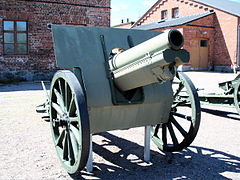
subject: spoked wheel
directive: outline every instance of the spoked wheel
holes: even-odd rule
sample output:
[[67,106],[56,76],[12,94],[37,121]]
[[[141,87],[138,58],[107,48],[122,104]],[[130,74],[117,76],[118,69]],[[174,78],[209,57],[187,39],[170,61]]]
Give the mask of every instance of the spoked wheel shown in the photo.
[[240,115],[240,81],[239,79],[234,88],[234,101],[235,107],[239,115]]
[[51,85],[50,94],[51,92],[50,103],[50,121],[53,139],[58,156],[64,168],[71,174],[83,169],[87,163],[89,151],[90,139],[90,132],[88,114],[87,107],[84,94],[81,86],[78,80],[74,74],[70,71],[58,71],[54,76]]
[[184,74],[178,71],[177,76],[178,77],[173,80],[174,99],[170,114],[168,122],[163,124],[159,124],[153,127],[152,132],[152,139],[159,149],[168,152],[179,151],[189,146],[193,141],[197,134],[199,128],[200,122],[201,113],[200,108],[200,104],[197,92],[193,84],[189,78]]

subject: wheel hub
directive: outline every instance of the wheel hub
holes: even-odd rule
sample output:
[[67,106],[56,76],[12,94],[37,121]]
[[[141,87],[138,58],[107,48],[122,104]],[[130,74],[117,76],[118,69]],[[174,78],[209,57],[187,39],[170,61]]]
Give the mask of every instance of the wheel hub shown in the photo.
[[58,119],[55,120],[55,122],[58,122],[60,126],[65,127],[67,130],[70,126],[70,120],[69,116],[65,113],[63,116]]

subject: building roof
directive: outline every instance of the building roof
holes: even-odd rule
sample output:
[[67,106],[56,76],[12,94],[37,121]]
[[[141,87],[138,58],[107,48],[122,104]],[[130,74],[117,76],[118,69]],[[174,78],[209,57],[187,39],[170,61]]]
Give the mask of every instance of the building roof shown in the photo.
[[128,25],[132,26],[135,22],[131,21],[132,22],[128,22],[119,24],[112,26],[113,28],[118,27],[120,27]]
[[183,25],[190,22],[197,20],[201,18],[215,13],[214,11],[208,11],[210,12],[206,12],[199,14],[197,14],[186,16],[181,17],[172,19],[162,20],[158,22],[151,23],[145,24],[138,26],[134,27],[133,29],[149,30],[162,28],[176,26]]
[[230,0],[191,0],[193,1],[207,5],[212,7],[229,13],[240,17],[240,2],[238,2]]
[[[240,17],[240,10],[239,12],[240,6],[240,2],[238,2],[231,0],[191,0],[191,1],[207,5],[208,6],[213,7],[213,8],[221,10]],[[145,14],[134,23],[133,27],[137,26],[138,24],[142,19],[152,13],[150,12],[153,11],[159,4],[162,0],[158,0]]]

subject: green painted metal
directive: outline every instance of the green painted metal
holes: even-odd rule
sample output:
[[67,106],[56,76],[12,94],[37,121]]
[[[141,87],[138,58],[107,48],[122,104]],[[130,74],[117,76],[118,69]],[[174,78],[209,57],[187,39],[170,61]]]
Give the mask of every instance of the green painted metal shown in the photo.
[[54,76],[51,84],[50,95],[50,119],[52,135],[56,151],[61,162],[64,168],[71,174],[76,172],[84,168],[86,164],[88,159],[90,139],[90,131],[88,114],[86,102],[81,85],[76,77],[72,72],[68,71],[58,71]]
[[52,25],[51,28],[53,33],[54,43],[54,48],[58,67],[86,67],[87,70],[83,69],[84,73],[85,74],[89,68],[95,70],[99,68],[103,71],[105,71],[104,65],[101,65],[103,60],[105,59],[104,54],[102,50],[102,46],[101,39],[103,37],[105,42],[106,50],[107,54],[109,55],[113,48],[118,48],[129,49],[131,45],[135,46],[160,34],[163,33],[159,31],[150,31],[134,30],[111,28],[98,28],[79,26],[72,26]]
[[[169,31],[160,34],[140,44],[139,44],[132,48],[117,55],[110,64],[110,68],[111,70],[115,70],[120,68],[126,65],[128,65],[134,62],[144,58],[147,56],[153,56],[166,49],[174,48],[175,50],[179,50],[183,46],[183,42],[184,42],[182,34],[177,30],[167,30]],[[170,59],[171,62],[175,59]],[[178,39],[177,41],[174,39]]]
[[220,88],[224,90],[224,94],[228,95],[229,94],[233,94],[234,90],[238,83],[240,76],[239,74],[238,76],[236,76],[233,80],[220,83],[219,84],[219,88]]
[[216,93],[203,94],[199,93],[199,98],[201,103],[204,104],[212,105],[229,106],[234,106],[234,98],[233,94],[226,95],[224,94],[214,94]]
[[239,115],[240,115],[240,81],[239,80],[235,83],[234,88],[234,101],[235,107]]
[[192,82],[184,73],[178,72],[177,77],[178,78],[173,81],[173,85],[175,86],[174,99],[169,118],[167,123],[158,124],[152,128],[152,138],[153,142],[157,145],[160,150],[169,151],[167,152],[179,151],[187,147],[192,143],[196,136],[199,128],[201,115],[200,101],[199,101],[197,92]]
[[[171,49],[167,49],[159,52],[153,55],[148,55],[145,57],[134,62],[112,71],[115,85],[121,90],[125,91],[144,86],[150,84],[159,82],[163,82],[167,80],[172,80],[175,76],[177,64],[180,65],[189,62],[189,53],[185,50],[182,49],[177,51]],[[117,61],[119,56],[125,52],[118,54],[117,55],[116,59]]]
[[111,71],[113,75],[114,83],[121,91],[126,91],[158,82],[163,82],[167,80],[171,80],[174,78],[176,71],[176,67],[182,64],[189,62],[189,53],[185,50],[181,49],[183,45],[184,39],[181,33],[177,30],[173,29],[174,30],[169,30],[142,43],[135,46],[127,50],[122,50],[114,55],[109,61],[109,66]]
[[[61,67],[79,67],[81,70],[81,75],[80,79],[84,82],[84,86],[86,94],[88,109],[91,133],[104,132],[110,130],[144,126],[167,121],[172,102],[172,91],[171,82],[167,81],[161,84],[157,83],[142,87],[144,100],[141,104],[130,103],[126,105],[114,105],[109,79],[111,79],[106,69],[106,61],[112,49],[117,47],[125,49],[130,49],[131,44],[136,45],[161,33],[162,32],[158,32],[135,30],[129,30],[105,28],[91,28],[87,27],[65,26],[53,25],[52,28],[57,65]],[[149,118],[149,114],[151,114],[151,118]]]
[[49,116],[50,101],[50,97],[46,89],[45,85],[43,81],[41,81],[42,86],[43,90],[45,93],[45,102],[43,104],[39,105],[36,107],[36,111],[39,113],[43,113],[47,115],[42,117],[48,118]]
[[238,113],[239,114],[240,114],[240,110],[239,106],[240,100],[239,95],[240,91],[239,87],[240,81],[240,76],[239,74],[236,78],[230,81],[219,83],[219,89],[220,87],[223,91],[223,93],[206,93],[208,94],[203,93],[199,92],[199,98],[201,103],[204,104],[215,105],[226,106],[235,107]]
[[[77,26],[66,26],[52,25],[52,29],[54,42],[54,47],[57,63],[60,68],[72,68],[72,71],[60,71],[55,74],[51,83],[50,96],[50,117],[53,140],[60,160],[65,169],[70,173],[74,173],[79,170],[83,169],[87,161],[89,150],[89,138],[91,134],[118,129],[123,129],[143,126],[156,125],[154,135],[158,133],[161,125],[164,132],[169,131],[173,142],[173,146],[169,145],[166,140],[167,134],[161,139],[157,136],[153,137],[154,142],[158,144],[160,149],[171,151],[179,150],[186,147],[192,142],[196,135],[200,121],[199,102],[197,98],[197,93],[189,79],[183,74],[179,73],[177,77],[181,80],[176,83],[171,81],[175,74],[176,66],[189,60],[189,55],[187,51],[180,49],[182,47],[183,39],[175,39],[175,43],[169,41],[169,36],[160,32],[103,28],[93,28]],[[113,49],[117,48],[126,50],[122,53],[131,51],[131,49],[144,42],[160,34],[164,36],[161,46],[157,48],[163,57],[157,59],[163,62],[164,66],[160,66],[157,70],[152,67],[153,71],[151,71],[165,77],[154,82],[150,81],[139,86],[131,85],[130,90],[126,91],[120,90],[116,83],[109,59],[114,58]],[[189,129],[184,130],[178,122],[178,118],[184,119],[190,124]],[[183,140],[179,143],[173,130],[172,123],[178,129]],[[136,50],[137,54],[133,53],[134,58],[134,62],[138,60],[137,56],[145,54]],[[132,59],[123,62],[121,68],[127,65],[133,63]],[[137,76],[130,84],[141,79]],[[173,95],[173,87],[177,86],[176,93]],[[186,93],[190,95],[185,98],[181,97],[183,93],[186,97]],[[151,44],[150,50],[155,49]],[[184,109],[181,111],[183,106],[189,110]],[[164,67],[168,68],[164,73]],[[154,73],[150,76],[156,76]],[[146,66],[139,68],[140,70]],[[175,30],[172,32],[179,32]]]

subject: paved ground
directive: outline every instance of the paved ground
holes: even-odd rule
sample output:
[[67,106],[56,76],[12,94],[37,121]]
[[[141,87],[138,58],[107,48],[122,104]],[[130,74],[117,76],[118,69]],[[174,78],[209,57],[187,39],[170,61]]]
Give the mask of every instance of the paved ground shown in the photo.
[[[0,85],[0,179],[87,179],[190,179],[240,179],[240,117],[236,112],[234,108],[211,106],[203,106],[201,126],[197,137],[190,147],[181,152],[173,153],[164,153],[160,151],[152,143],[151,150],[152,161],[149,165],[143,161],[143,128],[135,128],[128,130],[106,132],[93,136],[94,164],[94,173],[90,174],[85,171],[75,176],[69,176],[61,166],[57,158],[53,144],[50,130],[49,123],[41,119],[41,114],[35,113],[35,106],[42,103],[44,99],[40,83],[24,83],[17,85]],[[220,75],[204,73],[186,73],[193,78],[193,81],[200,86],[209,84],[210,80],[216,81],[217,76],[220,80],[224,77],[230,76],[230,74]]]

